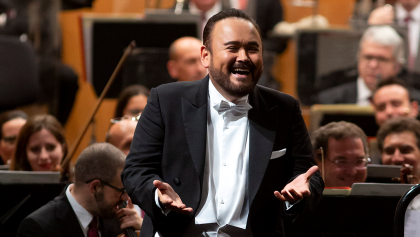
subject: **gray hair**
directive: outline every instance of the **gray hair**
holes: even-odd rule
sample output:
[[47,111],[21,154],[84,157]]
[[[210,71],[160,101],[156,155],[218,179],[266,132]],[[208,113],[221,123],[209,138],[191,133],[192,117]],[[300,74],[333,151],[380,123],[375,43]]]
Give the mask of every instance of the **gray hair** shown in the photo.
[[118,168],[124,168],[125,158],[125,154],[114,146],[108,143],[97,143],[89,146],[80,154],[76,162],[75,167],[75,185],[81,185],[88,181],[95,179],[98,179],[105,182],[111,183],[114,179]]
[[404,42],[402,38],[395,29],[388,25],[383,25],[381,26],[372,26],[368,28],[364,33],[360,41],[359,47],[359,51],[360,51],[362,43],[366,41],[372,41],[377,44],[385,46],[393,46],[393,54],[396,60],[401,64],[405,64],[405,55]]

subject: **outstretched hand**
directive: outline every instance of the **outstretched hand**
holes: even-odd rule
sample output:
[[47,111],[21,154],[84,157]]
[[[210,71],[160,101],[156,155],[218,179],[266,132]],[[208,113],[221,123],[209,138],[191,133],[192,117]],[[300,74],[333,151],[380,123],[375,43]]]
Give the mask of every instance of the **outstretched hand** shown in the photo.
[[165,183],[158,180],[154,180],[153,183],[157,190],[160,203],[164,206],[164,208],[177,212],[185,214],[191,213],[194,210],[190,207],[186,207],[186,205],[184,204],[179,196],[168,183]]
[[300,175],[291,182],[285,186],[285,187],[281,192],[275,191],[274,194],[276,198],[282,201],[287,201],[291,203],[293,203],[302,199],[305,197],[309,196],[311,193],[309,189],[309,186],[310,180],[313,175],[317,170],[318,172],[318,166],[313,166],[305,173]]

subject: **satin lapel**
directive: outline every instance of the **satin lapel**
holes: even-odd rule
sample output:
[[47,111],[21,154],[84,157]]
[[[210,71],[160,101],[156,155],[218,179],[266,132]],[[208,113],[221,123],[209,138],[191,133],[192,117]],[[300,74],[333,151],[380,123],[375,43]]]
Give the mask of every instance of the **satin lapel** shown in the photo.
[[253,108],[248,112],[250,134],[249,149],[249,165],[248,186],[249,204],[251,205],[254,198],[260,186],[270,159],[276,134],[278,118],[278,107],[275,106],[269,109],[260,94],[257,87],[256,87],[249,97],[249,101]]
[[59,199],[60,198],[57,205],[56,215],[57,219],[60,223],[61,228],[60,232],[60,236],[77,237],[84,237],[84,235],[79,223],[79,222],[66,196],[65,192],[64,192],[60,195]]
[[184,126],[188,145],[193,162],[201,183],[202,185],[205,160],[206,150],[207,119],[208,88],[209,79],[208,75],[202,82],[197,89],[195,97],[191,102],[182,97],[182,113]]

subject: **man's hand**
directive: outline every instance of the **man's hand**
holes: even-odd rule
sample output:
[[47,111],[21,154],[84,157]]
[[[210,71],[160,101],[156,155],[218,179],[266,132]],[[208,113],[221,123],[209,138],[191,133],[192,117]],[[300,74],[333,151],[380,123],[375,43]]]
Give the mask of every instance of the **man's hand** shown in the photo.
[[179,196],[168,183],[164,183],[158,180],[154,180],[153,183],[157,190],[160,203],[167,209],[177,212],[185,214],[192,213],[193,209],[189,207],[187,208],[185,204],[184,204]]
[[120,226],[121,229],[124,229],[128,227],[132,227],[136,230],[140,230],[142,225],[143,219],[139,214],[134,207],[130,198],[129,198],[127,202],[127,207],[121,209],[116,212],[117,216],[120,221],[121,225]]
[[393,24],[394,20],[394,10],[392,6],[388,4],[385,5],[381,7],[379,7],[372,11],[369,17],[368,22],[369,25],[376,25]]
[[317,171],[318,171],[318,166],[313,166],[305,173],[300,175],[291,182],[285,186],[285,187],[281,192],[275,191],[274,194],[276,198],[282,201],[287,201],[291,203],[291,204],[302,199],[307,196],[311,194],[309,187],[310,180],[313,174]]

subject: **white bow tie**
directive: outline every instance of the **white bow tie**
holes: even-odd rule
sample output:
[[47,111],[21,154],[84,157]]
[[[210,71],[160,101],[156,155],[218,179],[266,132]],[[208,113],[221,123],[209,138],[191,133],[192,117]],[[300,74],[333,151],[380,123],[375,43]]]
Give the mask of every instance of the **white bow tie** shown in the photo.
[[252,106],[244,100],[238,102],[238,103],[231,106],[227,101],[223,100],[221,100],[220,104],[217,104],[213,107],[219,112],[217,113],[221,114],[227,111],[234,111],[239,114],[244,114],[249,110],[253,107]]

